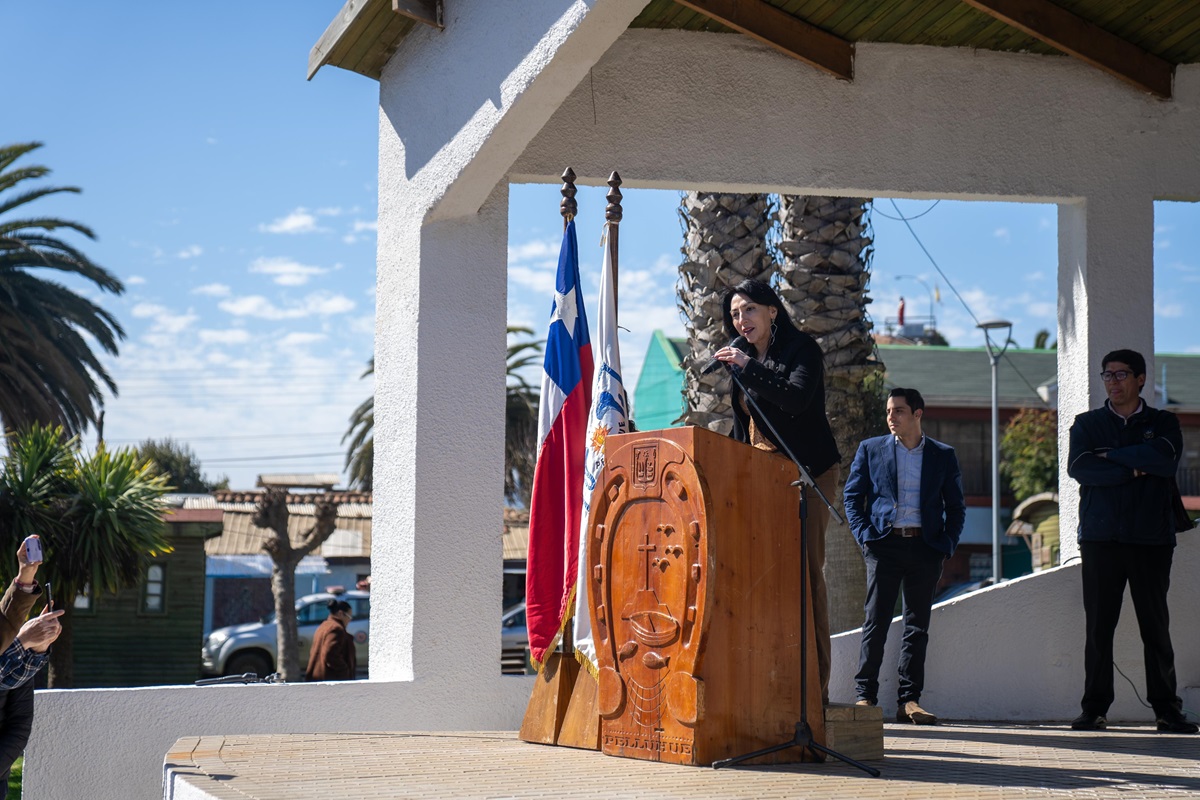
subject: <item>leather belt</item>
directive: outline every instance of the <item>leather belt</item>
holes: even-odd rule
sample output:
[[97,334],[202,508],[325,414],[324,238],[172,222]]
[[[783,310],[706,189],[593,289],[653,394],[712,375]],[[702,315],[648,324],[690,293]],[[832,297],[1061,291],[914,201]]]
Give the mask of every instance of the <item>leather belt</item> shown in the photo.
[[891,531],[892,535],[897,535],[906,538],[920,537],[922,534],[922,529],[919,527],[894,527]]

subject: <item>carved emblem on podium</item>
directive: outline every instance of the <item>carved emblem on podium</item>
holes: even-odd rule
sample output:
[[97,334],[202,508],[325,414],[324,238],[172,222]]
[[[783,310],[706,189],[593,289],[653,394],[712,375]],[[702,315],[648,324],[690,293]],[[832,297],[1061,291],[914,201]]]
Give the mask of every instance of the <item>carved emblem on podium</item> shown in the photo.
[[693,763],[693,727],[702,706],[702,684],[693,677],[703,626],[697,609],[703,609],[706,547],[703,537],[695,535],[704,526],[704,508],[699,493],[684,489],[700,480],[693,463],[682,449],[669,441],[636,442],[609,456],[606,485],[597,489],[598,505],[593,510],[593,534],[589,539],[589,562],[596,565],[592,573],[596,645],[599,652],[600,712],[603,719],[602,748],[608,752],[654,760]]
[[635,486],[640,489],[644,489],[653,486],[657,480],[657,473],[658,447],[656,443],[634,447],[633,464],[633,481]]

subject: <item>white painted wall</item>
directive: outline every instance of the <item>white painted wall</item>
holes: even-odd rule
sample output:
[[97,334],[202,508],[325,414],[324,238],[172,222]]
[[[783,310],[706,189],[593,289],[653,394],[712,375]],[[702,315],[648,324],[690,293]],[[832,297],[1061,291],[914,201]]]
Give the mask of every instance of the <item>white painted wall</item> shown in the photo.
[[[332,687],[180,688],[42,693],[27,765],[31,796],[77,798],[83,775],[91,798],[147,796],[159,781],[161,756],[179,736],[224,733],[515,727],[530,683],[498,676],[499,520],[505,296],[506,179],[554,181],[567,164],[596,185],[616,167],[629,186],[1051,201],[1065,206],[1060,287],[1067,294],[1060,315],[1060,405],[1068,413],[1099,397],[1093,362],[1106,349],[1131,342],[1151,351],[1149,284],[1152,197],[1200,198],[1200,68],[1180,67],[1173,102],[1156,101],[1072,59],[881,45],[859,45],[854,83],[839,81],[741,36],[625,30],[645,0],[457,0],[443,32],[417,28],[384,71],[380,95],[379,275],[376,382],[376,512],[371,683]],[[976,688],[1000,685],[1031,660],[1066,697],[1078,694],[1048,651],[1022,657],[1029,642],[1083,635],[1071,616],[1078,604],[1067,569],[960,603],[953,626],[940,610],[934,627],[957,630],[961,657],[969,660],[982,637],[998,657],[958,676]],[[1027,692],[996,703],[995,714],[1044,717],[1047,698]],[[1118,219],[1119,198],[1132,199],[1135,207]],[[943,714],[957,714],[948,694]],[[1022,599],[1033,586],[1039,602]]]
[[[180,736],[238,733],[511,729],[523,712],[532,688],[532,677],[499,675],[489,686],[465,688],[456,680],[431,678],[413,683],[370,681],[326,684],[264,685],[205,687],[153,687],[133,689],[50,690],[37,692],[34,733],[26,753],[23,796],[40,800],[124,800],[162,796],[163,757]],[[474,649],[465,643],[444,655],[450,662],[482,658]],[[498,673],[498,647],[493,670]]]
[[[948,720],[1069,721],[1079,714],[1083,685],[1083,653],[1085,633],[1079,560],[1071,564],[1020,578],[936,606],[932,616],[922,707]],[[1200,530],[1181,534],[1174,558],[1169,603],[1172,613],[1172,633],[1179,690],[1188,704],[1200,697],[1200,638],[1195,635],[1194,609],[1200,604],[1200,586],[1193,577],[1200,573]],[[1145,699],[1146,692],[1143,653],[1131,600],[1127,591],[1115,642],[1115,661]],[[854,677],[858,669],[861,628],[833,637],[831,700],[851,703],[855,698]],[[896,673],[903,623],[896,617],[891,626],[880,679],[879,702],[889,720],[896,705],[897,682]],[[1110,721],[1154,722],[1154,712],[1140,705],[1127,681],[1115,674],[1116,699],[1108,715]]]

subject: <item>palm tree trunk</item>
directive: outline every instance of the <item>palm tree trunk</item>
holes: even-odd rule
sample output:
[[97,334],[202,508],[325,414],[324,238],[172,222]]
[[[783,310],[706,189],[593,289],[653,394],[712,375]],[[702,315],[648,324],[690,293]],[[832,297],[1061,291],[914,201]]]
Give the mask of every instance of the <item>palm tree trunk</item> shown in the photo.
[[[824,352],[827,415],[842,456],[842,480],[832,501],[840,511],[842,507],[842,489],[858,445],[864,438],[884,432],[883,364],[878,360],[866,307],[872,240],[869,233],[868,200],[830,197],[783,196],[780,209],[781,229],[780,296],[799,326],[818,340]],[[866,587],[865,570],[860,550],[846,524],[831,523],[827,534],[825,571],[829,592],[830,629],[834,633],[860,626]]]
[[767,235],[773,224],[771,196],[764,194],[743,194],[688,192],[683,195],[678,212],[685,236],[677,288],[678,307],[685,318],[690,351],[683,361],[685,372],[684,398],[686,411],[679,421],[728,434],[732,427],[731,391],[730,380],[724,369],[702,377],[698,370],[729,338],[722,319],[722,297],[727,289],[748,278],[767,279],[775,267],[767,245]]

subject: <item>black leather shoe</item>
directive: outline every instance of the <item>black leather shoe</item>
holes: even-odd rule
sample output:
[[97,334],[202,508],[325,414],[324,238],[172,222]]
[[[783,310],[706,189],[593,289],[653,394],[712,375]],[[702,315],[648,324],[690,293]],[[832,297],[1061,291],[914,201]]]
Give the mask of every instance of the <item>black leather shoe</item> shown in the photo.
[[1072,721],[1070,726],[1072,730],[1081,731],[1089,731],[1106,730],[1107,722],[1105,716],[1096,714],[1085,713],[1081,714]]
[[1181,716],[1177,718],[1157,719],[1157,731],[1162,732],[1184,734],[1195,734],[1200,732],[1200,726],[1190,722],[1185,718]]

